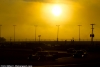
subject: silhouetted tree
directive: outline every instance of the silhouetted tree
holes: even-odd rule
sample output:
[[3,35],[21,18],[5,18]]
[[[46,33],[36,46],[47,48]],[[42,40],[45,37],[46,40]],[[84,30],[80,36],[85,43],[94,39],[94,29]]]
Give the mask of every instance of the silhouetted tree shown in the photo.
[[0,37],[0,42],[6,42],[6,39],[4,37]]

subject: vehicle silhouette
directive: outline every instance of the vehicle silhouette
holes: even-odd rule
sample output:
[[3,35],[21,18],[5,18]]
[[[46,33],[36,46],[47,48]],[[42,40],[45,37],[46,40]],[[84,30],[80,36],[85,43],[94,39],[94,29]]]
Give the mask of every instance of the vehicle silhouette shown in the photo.
[[57,59],[57,56],[55,54],[51,54],[47,51],[39,51],[35,54],[33,54],[28,57],[28,60],[33,61],[44,61],[49,60],[53,60],[53,61]]
[[80,58],[87,57],[87,52],[82,50],[77,50],[75,51],[77,52],[73,53],[73,57],[76,58]]

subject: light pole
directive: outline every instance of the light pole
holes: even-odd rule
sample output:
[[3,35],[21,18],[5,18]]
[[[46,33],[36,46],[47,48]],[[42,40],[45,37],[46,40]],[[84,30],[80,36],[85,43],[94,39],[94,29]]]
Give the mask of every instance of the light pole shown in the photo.
[[92,28],[92,33],[90,34],[91,40],[92,44],[93,43],[93,39],[94,35],[93,30],[94,30],[93,25],[96,25],[94,24],[89,24],[93,26],[92,27],[91,30]]
[[37,25],[33,25],[35,26],[35,43],[36,41],[36,29]]
[[81,26],[83,25],[78,25],[79,27],[79,42],[80,40],[80,26]]
[[0,25],[0,38],[1,36],[1,26],[3,25]]
[[61,25],[55,25],[58,27],[57,36],[57,41],[58,43],[58,39],[59,27]]
[[40,41],[40,39],[41,35],[38,35],[39,39],[39,43]]
[[15,26],[17,25],[13,25],[14,27],[14,43],[15,41]]

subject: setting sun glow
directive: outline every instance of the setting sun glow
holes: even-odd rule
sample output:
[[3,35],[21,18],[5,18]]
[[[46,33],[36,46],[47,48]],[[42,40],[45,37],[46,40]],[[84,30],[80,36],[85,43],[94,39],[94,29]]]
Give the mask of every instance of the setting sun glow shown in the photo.
[[70,5],[68,3],[67,5],[63,4],[46,4],[42,6],[41,9],[41,18],[47,23],[53,25],[59,24],[63,24],[70,21],[72,15],[72,11],[74,10],[72,10]]
[[59,16],[61,14],[62,10],[60,6],[57,5],[53,6],[52,11],[52,12],[54,16]]

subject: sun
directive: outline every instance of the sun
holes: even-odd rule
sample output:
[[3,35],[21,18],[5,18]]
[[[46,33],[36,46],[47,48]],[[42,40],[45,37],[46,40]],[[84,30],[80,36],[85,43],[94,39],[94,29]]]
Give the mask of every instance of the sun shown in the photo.
[[57,16],[61,15],[62,10],[60,6],[59,5],[55,5],[54,7],[53,5],[52,12],[54,16]]

